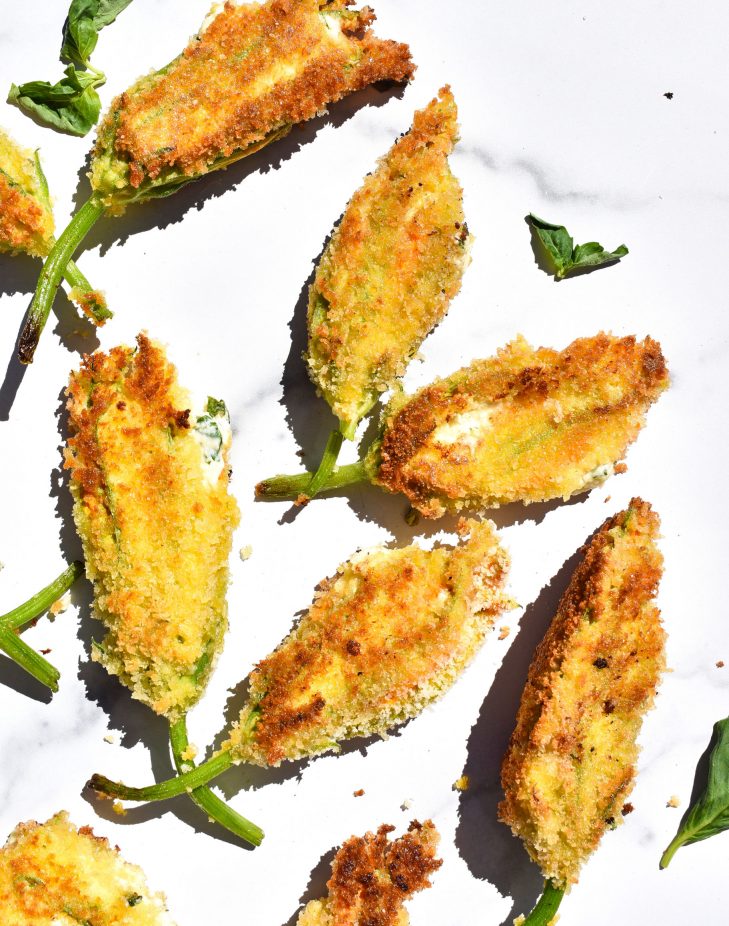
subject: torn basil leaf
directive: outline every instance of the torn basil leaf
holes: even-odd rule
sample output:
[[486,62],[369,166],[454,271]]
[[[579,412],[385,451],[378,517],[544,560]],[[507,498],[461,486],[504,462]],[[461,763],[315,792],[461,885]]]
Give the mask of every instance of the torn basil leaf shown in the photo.
[[209,396],[207,400],[206,409],[207,413],[212,417],[224,417],[229,420],[229,414],[226,405],[224,401]]
[[66,76],[54,84],[44,81],[34,81],[11,87],[7,102],[17,106],[41,124],[69,134],[85,136],[98,121],[101,105],[97,90],[106,80],[104,73],[91,66],[90,57],[97,44],[99,31],[114,20],[120,12],[130,4],[132,0],[72,0],[64,27],[60,58],[69,63],[65,71]]
[[93,74],[77,70],[71,63],[66,69],[64,78],[54,85],[44,81],[32,81],[19,86],[12,84],[7,102],[15,105],[42,124],[73,135],[84,136],[98,120],[101,104],[96,88],[100,82]]
[[679,826],[678,832],[662,856],[660,862],[660,869],[666,868],[677,850],[682,846],[697,842],[718,834],[729,828],[729,717],[714,724],[713,738],[714,744],[709,757],[709,767],[707,784],[705,790],[691,807]]
[[556,278],[560,280],[573,273],[592,269],[615,262],[630,252],[625,245],[621,245],[612,252],[605,250],[598,242],[589,242],[585,244],[574,246],[573,239],[564,226],[552,224],[529,213],[527,220]]

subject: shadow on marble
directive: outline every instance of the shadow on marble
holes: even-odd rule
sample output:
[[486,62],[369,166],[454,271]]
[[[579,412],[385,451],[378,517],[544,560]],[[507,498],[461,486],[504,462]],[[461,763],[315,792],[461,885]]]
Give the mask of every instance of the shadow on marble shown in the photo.
[[520,700],[534,652],[554,617],[560,600],[581,557],[578,550],[542,590],[536,599],[524,610],[518,634],[508,651],[485,699],[478,719],[469,736],[464,772],[474,785],[461,795],[456,840],[458,850],[474,877],[489,880],[504,896],[511,897],[513,906],[501,926],[509,926],[516,915],[529,913],[544,888],[540,870],[529,858],[521,842],[497,817],[497,807],[503,796],[500,781],[501,764],[515,723]]
[[299,906],[283,926],[295,926],[299,916],[303,909],[310,901],[321,899],[328,894],[327,883],[331,875],[332,865],[339,847],[334,847],[322,855],[316,866],[312,869],[306,889],[299,899]]
[[51,702],[53,695],[51,691],[8,657],[0,654],[0,688],[9,688],[30,699],[47,704]]
[[[101,221],[90,232],[84,243],[84,250],[99,246],[102,256],[115,244],[123,245],[131,236],[156,227],[161,229],[183,220],[185,214],[192,209],[202,210],[207,200],[221,196],[241,183],[252,173],[264,174],[277,169],[302,148],[314,141],[320,130],[328,124],[338,128],[365,107],[381,107],[393,98],[402,98],[406,85],[385,83],[349,95],[331,106],[330,111],[309,121],[294,127],[288,136],[235,163],[224,170],[215,171],[192,182],[168,197],[141,204],[141,208],[131,207],[124,215]],[[79,180],[74,197],[76,207],[81,206],[92,193],[87,177],[89,156],[78,173]]]

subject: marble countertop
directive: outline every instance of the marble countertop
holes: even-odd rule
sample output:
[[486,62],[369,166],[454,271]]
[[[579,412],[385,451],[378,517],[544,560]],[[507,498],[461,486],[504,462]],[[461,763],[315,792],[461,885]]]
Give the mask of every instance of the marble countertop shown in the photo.
[[[366,487],[317,501],[293,517],[288,506],[253,502],[256,480],[316,458],[334,421],[303,370],[306,289],[315,260],[351,194],[419,108],[449,81],[460,109],[461,139],[451,162],[465,189],[465,214],[476,239],[462,291],[407,373],[410,388],[490,353],[520,332],[534,343],[558,347],[602,329],[660,339],[674,379],[627,458],[628,472],[569,504],[505,508],[492,513],[513,559],[510,589],[521,607],[502,621],[512,629],[506,640],[492,634],[470,668],[442,700],[388,740],[272,771],[231,770],[219,782],[234,806],[266,829],[263,847],[249,851],[210,826],[186,799],[131,810],[123,819],[88,799],[82,785],[94,770],[138,784],[171,773],[165,726],[89,659],[90,641],[98,632],[85,579],[73,589],[72,606],[52,623],[43,617],[24,637],[62,670],[60,690],[53,698],[0,657],[0,842],[21,819],[45,819],[62,807],[119,846],[167,896],[179,926],[213,923],[294,924],[301,902],[323,894],[334,848],[353,833],[431,816],[441,831],[443,867],[410,906],[412,926],[504,924],[531,907],[541,887],[539,872],[496,815],[499,769],[530,659],[566,585],[577,549],[596,527],[637,493],[650,500],[662,517],[665,574],[660,591],[671,668],[643,728],[639,773],[625,824],[607,834],[562,908],[560,926],[715,921],[729,848],[729,834],[681,850],[665,873],[657,864],[689,801],[698,759],[707,747],[713,722],[729,713],[729,635],[726,616],[728,335],[729,101],[726,60],[729,7],[715,0],[691,6],[656,2],[452,3],[375,1],[379,35],[409,41],[419,71],[404,92],[369,91],[349,99],[271,148],[174,196],[98,226],[79,262],[117,314],[97,336],[60,297],[33,366],[22,373],[12,350],[40,266],[29,259],[0,257],[0,612],[23,600],[80,554],[60,465],[62,389],[81,352],[129,341],[143,328],[165,343],[185,385],[227,399],[234,425],[233,484],[243,514],[233,551],[252,544],[251,558],[231,557],[230,634],[206,697],[190,718],[191,738],[202,747],[214,741],[251,667],[283,637],[319,582],[357,547],[453,535],[454,520],[407,526],[404,500]],[[205,1],[136,0],[100,38],[93,61],[108,74],[103,106],[141,73],[172,58],[203,19]],[[0,86],[55,76],[65,1],[12,4],[0,26]],[[578,240],[630,246],[621,264],[557,284],[536,265],[524,216],[529,212],[566,225]],[[92,140],[57,136],[5,105],[0,123],[28,147],[40,147],[60,227],[86,189],[84,159]],[[465,771],[472,784],[463,795],[451,786]]]

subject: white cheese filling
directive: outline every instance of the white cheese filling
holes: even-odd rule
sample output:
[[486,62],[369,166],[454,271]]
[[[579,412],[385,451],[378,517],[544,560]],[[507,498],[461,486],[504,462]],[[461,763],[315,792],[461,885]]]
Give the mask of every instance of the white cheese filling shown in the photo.
[[232,431],[230,422],[226,414],[219,414],[214,417],[204,410],[193,412],[191,432],[201,451],[201,462],[203,477],[210,486],[216,486],[222,472],[232,440]]

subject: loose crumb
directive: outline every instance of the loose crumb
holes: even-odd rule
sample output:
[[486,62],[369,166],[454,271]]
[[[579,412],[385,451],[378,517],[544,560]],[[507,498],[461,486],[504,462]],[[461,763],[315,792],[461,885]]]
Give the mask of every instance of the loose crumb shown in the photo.
[[668,91],[663,94],[664,97],[669,100],[673,100],[674,94],[672,91]]
[[112,745],[116,745],[116,739],[114,735],[112,734],[108,734],[103,738],[105,742]]
[[39,650],[39,651],[41,655],[47,655],[51,653],[52,652],[52,648],[46,648]]
[[401,803],[400,808],[403,812],[411,809],[413,803],[412,799],[408,798]]
[[623,462],[619,462],[621,463],[616,464],[614,468],[614,474],[623,474],[628,471],[628,466]]
[[464,774],[458,779],[454,783],[452,787],[454,791],[455,790],[462,792],[467,791],[470,785],[470,780],[469,776]]
[[624,817],[633,812],[634,808],[633,803],[628,802],[623,805],[621,813]]
[[187,747],[181,754],[181,758],[184,760],[194,760],[198,753],[198,748],[194,744],[190,743]]
[[361,788],[353,792],[353,796],[356,797],[360,797],[364,795],[365,793],[364,789]]
[[504,625],[500,628],[499,633],[498,639],[503,640],[508,637],[511,631],[509,626]]
[[604,500],[605,503],[608,503],[611,499],[611,495],[607,495]]
[[113,801],[112,808],[114,813],[120,816],[125,816],[128,812],[120,801]]
[[250,558],[254,548],[250,545],[245,545],[240,549],[239,554],[241,561],[245,561]]
[[676,795],[672,795],[667,802],[666,807],[676,808],[680,806],[680,798]]
[[65,612],[70,605],[71,601],[71,597],[68,591],[64,595],[51,605],[50,609],[50,614],[54,617],[61,613]]
[[720,660],[716,662],[716,667],[719,668],[723,668],[725,665],[724,661],[722,660]]

